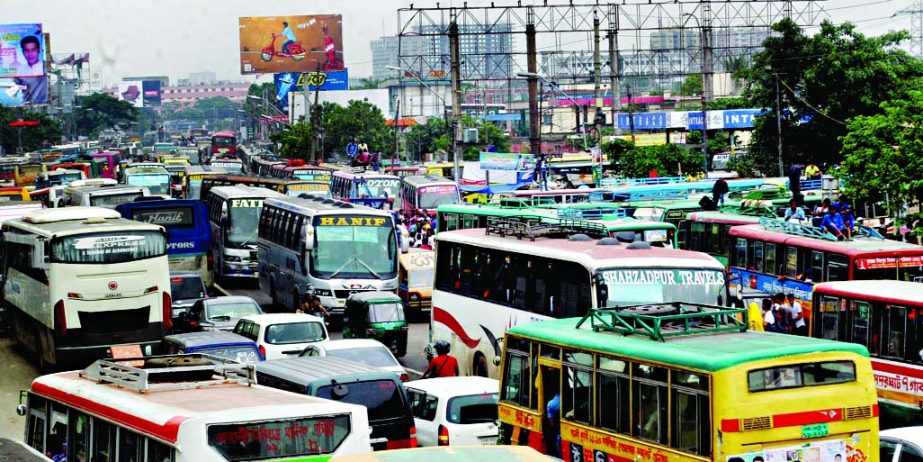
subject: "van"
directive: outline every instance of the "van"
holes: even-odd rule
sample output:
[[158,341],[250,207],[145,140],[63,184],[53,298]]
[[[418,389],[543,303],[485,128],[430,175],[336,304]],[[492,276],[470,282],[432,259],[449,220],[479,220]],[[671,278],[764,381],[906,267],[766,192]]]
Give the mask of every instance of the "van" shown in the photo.
[[262,385],[302,394],[353,404],[365,406],[368,411],[369,424],[371,428],[371,442],[374,450],[409,448],[417,446],[415,425],[406,392],[400,379],[394,373],[353,361],[327,356],[315,357],[301,357],[261,362],[256,364],[257,383]]

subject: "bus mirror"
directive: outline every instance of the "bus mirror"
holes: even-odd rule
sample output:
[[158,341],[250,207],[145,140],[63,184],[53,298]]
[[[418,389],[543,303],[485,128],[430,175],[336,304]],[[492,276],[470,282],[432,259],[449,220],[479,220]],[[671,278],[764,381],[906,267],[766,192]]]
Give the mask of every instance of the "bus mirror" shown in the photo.
[[401,252],[404,253],[408,253],[410,248],[409,241],[408,237],[406,236],[402,233],[400,233],[400,240]]
[[17,415],[21,416],[25,416],[27,413],[27,406],[23,404],[19,404],[16,409],[16,411]]
[[495,366],[499,366],[501,362],[501,357],[499,356],[495,356],[493,360],[493,365]]
[[597,304],[601,307],[606,307],[609,299],[608,288],[607,284],[601,283],[598,286],[598,300]]
[[309,252],[313,250],[314,239],[315,233],[315,228],[311,225],[306,225],[304,230],[304,234],[303,239],[305,251]]

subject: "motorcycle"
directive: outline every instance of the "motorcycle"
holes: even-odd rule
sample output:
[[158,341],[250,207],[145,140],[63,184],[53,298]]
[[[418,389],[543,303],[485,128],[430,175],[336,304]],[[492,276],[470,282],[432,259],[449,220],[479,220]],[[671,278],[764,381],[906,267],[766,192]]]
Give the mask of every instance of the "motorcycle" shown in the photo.
[[305,51],[300,42],[293,42],[288,46],[289,52],[275,50],[275,44],[276,38],[280,37],[283,35],[273,33],[270,44],[262,50],[261,55],[262,61],[267,62],[271,61],[275,56],[290,57],[295,61],[299,61],[305,58]]

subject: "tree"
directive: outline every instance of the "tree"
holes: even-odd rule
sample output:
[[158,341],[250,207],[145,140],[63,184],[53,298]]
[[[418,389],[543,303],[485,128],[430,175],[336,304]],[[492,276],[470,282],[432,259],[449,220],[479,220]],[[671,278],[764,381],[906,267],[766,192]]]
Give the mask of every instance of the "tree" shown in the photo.
[[280,145],[280,153],[282,157],[290,158],[307,159],[309,153],[311,148],[311,143],[313,139],[313,132],[309,124],[305,123],[297,123],[280,132],[271,133],[271,140]]
[[[14,153],[17,149],[21,134],[23,152],[33,151],[54,144],[60,143],[62,133],[59,123],[45,114],[40,112],[0,106],[0,140],[2,144],[4,153]],[[37,121],[38,125],[20,128],[9,127],[9,124],[20,119]]]
[[[868,37],[856,31],[854,24],[823,22],[818,33],[810,37],[790,19],[785,19],[772,26],[774,34],[764,41],[764,50],[756,55],[752,66],[739,71],[737,76],[748,81],[743,93],[750,106],[771,109],[776,108],[777,88],[782,110],[781,118],[784,164],[797,160],[801,163],[834,164],[840,160],[842,149],[841,139],[847,132],[847,121],[852,117],[877,114],[882,101],[904,98],[909,89],[918,88],[923,69],[923,64],[896,46],[910,37],[906,32],[890,32],[878,37]],[[750,152],[760,171],[775,174],[778,170],[776,111],[772,110],[755,120]]]
[[77,98],[78,107],[74,115],[77,133],[91,137],[95,137],[100,131],[118,126],[125,128],[136,123],[139,110],[127,101],[119,100],[109,94],[101,93],[95,93]]
[[462,127],[467,128],[478,128],[478,147],[476,147],[472,156],[469,149],[465,149],[465,160],[477,160],[481,151],[480,147],[495,146],[497,152],[510,152],[510,137],[498,126],[492,122],[481,119],[463,115],[460,121]]
[[430,117],[425,124],[420,124],[410,127],[404,136],[409,150],[415,158],[422,154],[435,152],[441,149],[445,149],[445,146],[441,146],[440,142],[443,138],[447,138],[447,123],[441,118]]
[[887,197],[889,211],[895,213],[901,210],[904,204],[913,205],[923,197],[923,112],[923,91],[912,90],[903,98],[881,103],[882,113],[866,116],[857,116],[849,122],[847,135],[842,138],[843,163],[834,171],[836,175],[844,181],[844,192],[853,199],[875,201]]
[[332,103],[324,103],[314,109],[320,111],[322,123],[313,129],[309,123],[298,123],[272,135],[271,139],[282,145],[281,152],[284,157],[308,159],[312,141],[316,135],[322,139],[322,153],[326,159],[332,154],[345,152],[346,145],[354,139],[366,143],[372,152],[381,152],[384,157],[390,157],[394,152],[394,143],[393,132],[385,124],[385,120],[380,109],[368,102],[353,100],[345,107]]
[[360,79],[359,84],[355,89],[363,90],[370,89],[376,89],[380,87],[388,79],[377,79],[372,77]]
[[703,87],[703,82],[701,74],[693,74],[686,77],[680,87],[680,95],[697,95],[701,94]]
[[603,152],[609,159],[614,170],[619,170],[624,177],[647,177],[651,170],[656,170],[660,176],[670,176],[695,174],[703,172],[703,154],[697,150],[686,148],[681,145],[669,144],[654,146],[635,146],[631,141],[619,139],[601,145]]

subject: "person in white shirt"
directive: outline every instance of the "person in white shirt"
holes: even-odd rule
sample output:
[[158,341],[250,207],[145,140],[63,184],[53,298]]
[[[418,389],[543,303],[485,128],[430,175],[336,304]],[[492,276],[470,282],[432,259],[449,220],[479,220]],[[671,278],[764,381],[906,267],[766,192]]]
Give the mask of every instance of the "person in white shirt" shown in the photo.
[[807,331],[806,324],[802,305],[796,300],[793,293],[789,293],[787,296],[787,303],[789,310],[791,321],[793,325],[792,333],[801,336],[807,336]]
[[27,77],[40,76],[44,75],[44,64],[40,59],[40,43],[36,36],[29,35],[24,37],[20,40],[20,45],[26,64],[21,64],[17,72],[17,77]]
[[772,311],[772,303],[770,299],[764,299],[762,303],[763,323],[764,331],[771,331],[775,330],[771,327],[775,324],[775,317]]

